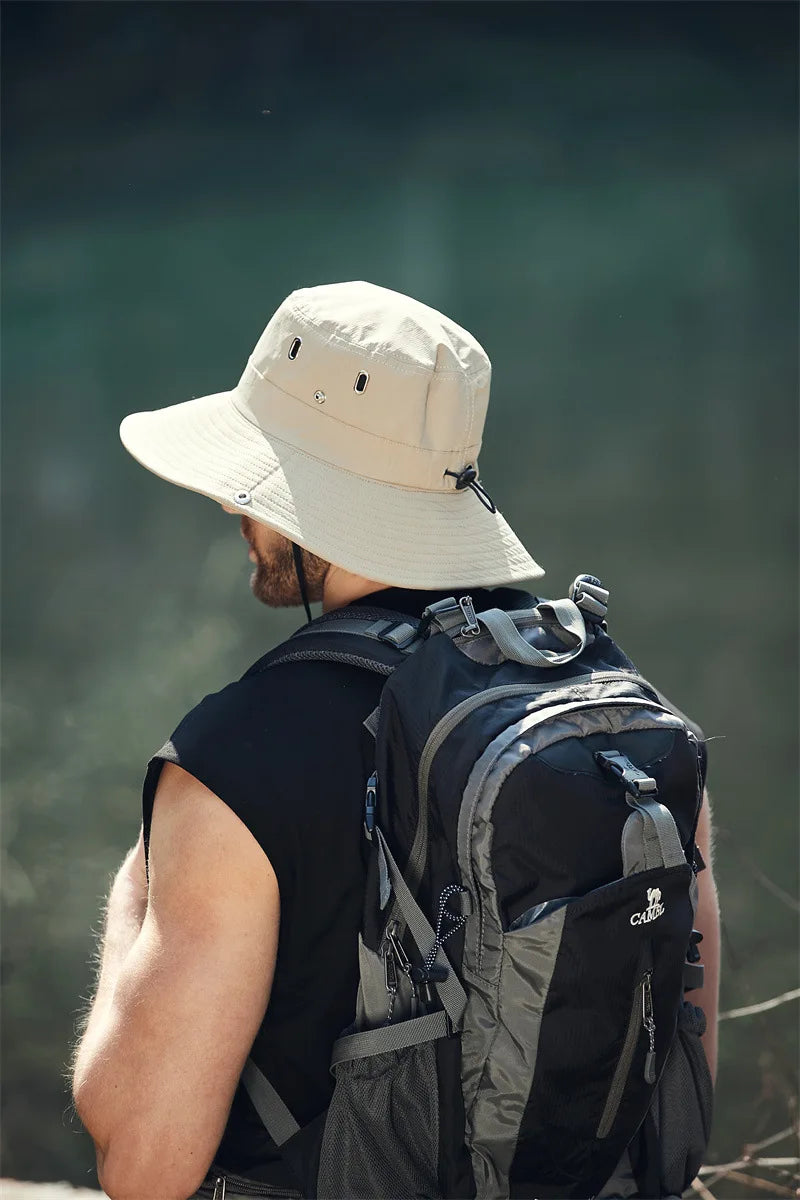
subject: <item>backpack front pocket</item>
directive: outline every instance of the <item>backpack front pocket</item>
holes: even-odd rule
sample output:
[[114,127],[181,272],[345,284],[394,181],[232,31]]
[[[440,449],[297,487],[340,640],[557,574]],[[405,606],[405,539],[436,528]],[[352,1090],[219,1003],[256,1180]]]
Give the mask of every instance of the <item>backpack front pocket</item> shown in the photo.
[[504,1085],[520,1094],[519,1130],[509,1169],[511,1185],[529,1184],[529,1193],[543,1198],[585,1196],[602,1187],[645,1114],[673,1038],[683,981],[683,964],[692,924],[691,866],[684,864],[631,875],[565,903],[542,906],[541,914],[532,912],[529,924],[504,932],[498,994],[498,1028],[487,1050],[487,1065],[468,1118],[475,1149],[485,1145],[497,1160],[496,1148],[503,1131],[501,1114],[509,1115],[502,1093]]

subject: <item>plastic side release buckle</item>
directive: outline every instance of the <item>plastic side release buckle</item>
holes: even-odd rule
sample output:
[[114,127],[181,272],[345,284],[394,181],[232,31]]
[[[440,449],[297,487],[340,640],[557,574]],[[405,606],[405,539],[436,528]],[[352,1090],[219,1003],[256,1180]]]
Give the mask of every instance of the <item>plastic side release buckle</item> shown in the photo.
[[627,791],[637,799],[656,796],[658,792],[656,780],[637,767],[624,755],[617,751],[609,750],[596,752],[594,756],[599,766],[612,774],[623,783]]

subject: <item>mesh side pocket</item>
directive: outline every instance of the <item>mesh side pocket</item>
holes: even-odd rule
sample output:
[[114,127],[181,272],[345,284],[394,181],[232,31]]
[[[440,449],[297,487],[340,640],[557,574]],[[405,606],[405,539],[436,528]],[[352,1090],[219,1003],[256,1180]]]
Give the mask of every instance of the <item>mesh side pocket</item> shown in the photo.
[[429,1041],[415,1046],[338,1063],[335,1067],[336,1083],[326,1122],[321,1151],[317,1193],[321,1200],[374,1200],[379,1197],[399,1198],[438,1197],[439,1102],[435,1042]]
[[661,1182],[666,1191],[680,1195],[690,1185],[702,1163],[710,1136],[713,1105],[713,1084],[700,1038],[707,1028],[703,1010],[685,1001],[679,1010],[677,1034],[658,1088],[659,1137],[661,1157]]

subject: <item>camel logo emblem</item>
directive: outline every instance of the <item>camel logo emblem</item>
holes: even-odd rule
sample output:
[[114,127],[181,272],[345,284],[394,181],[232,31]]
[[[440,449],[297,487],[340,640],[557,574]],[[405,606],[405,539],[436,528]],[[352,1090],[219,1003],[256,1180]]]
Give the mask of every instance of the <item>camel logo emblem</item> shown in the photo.
[[633,926],[652,922],[664,914],[665,910],[665,906],[661,903],[661,890],[658,888],[649,888],[647,891],[647,907],[644,911],[635,913],[631,916],[630,922]]

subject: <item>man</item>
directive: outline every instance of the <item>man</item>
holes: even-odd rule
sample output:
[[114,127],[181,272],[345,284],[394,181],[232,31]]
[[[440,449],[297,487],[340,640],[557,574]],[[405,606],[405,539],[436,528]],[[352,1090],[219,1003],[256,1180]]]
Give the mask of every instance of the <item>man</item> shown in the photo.
[[[325,1108],[330,1095],[330,1045],[353,1017],[364,870],[361,854],[362,796],[373,744],[361,724],[378,702],[382,680],[353,664],[291,662],[248,674],[193,709],[150,764],[145,782],[143,829],[111,888],[98,989],[76,1059],[74,1089],[77,1110],[95,1141],[101,1183],[113,1200],[178,1200],[196,1192],[213,1160],[227,1172],[244,1172],[290,1194],[291,1178],[237,1082],[250,1053],[302,1126]],[[478,607],[519,607],[520,592],[481,590],[543,575],[477,481],[477,461],[489,391],[490,363],[480,345],[454,322],[409,298],[362,282],[295,291],[271,319],[235,390],[125,418],[120,436],[132,455],[161,477],[210,497],[241,517],[241,531],[250,547],[253,592],[269,606],[321,601],[325,611],[356,603],[419,616],[431,601],[469,587]],[[707,1054],[714,1060],[718,926],[711,869],[701,873],[698,924],[705,935]],[[697,831],[701,854],[710,863],[708,804]]]

